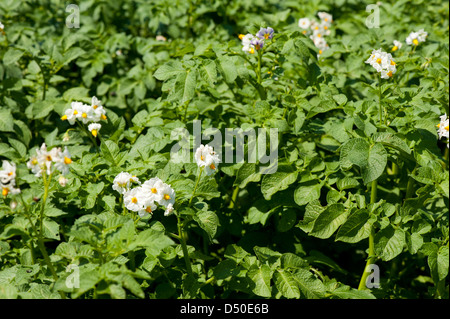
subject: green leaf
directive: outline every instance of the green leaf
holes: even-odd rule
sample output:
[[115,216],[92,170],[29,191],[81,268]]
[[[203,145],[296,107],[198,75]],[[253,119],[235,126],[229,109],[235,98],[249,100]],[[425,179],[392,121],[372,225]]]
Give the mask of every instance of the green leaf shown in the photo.
[[371,229],[371,224],[369,221],[370,216],[367,209],[360,209],[350,215],[346,222],[341,226],[336,236],[336,240],[351,243],[355,243],[360,241],[365,238],[369,237]]
[[308,299],[317,299],[325,297],[326,288],[322,282],[317,278],[308,270],[302,268],[298,268],[293,274],[294,279],[297,283],[301,293],[301,298]]
[[314,222],[314,225],[309,235],[320,238],[324,239],[328,238],[346,221],[348,213],[343,204],[336,203],[327,207],[317,218]]
[[249,182],[259,182],[261,178],[261,175],[258,168],[256,164],[250,163],[243,163],[241,167],[238,170],[236,175],[236,179],[233,185],[237,185],[241,188],[245,188]]
[[247,277],[256,285],[252,289],[253,293],[259,296],[269,298],[271,297],[271,288],[270,284],[271,276],[271,272],[270,267],[265,264],[263,264],[259,267],[253,264],[250,268],[247,273]]
[[55,239],[56,240],[60,240],[59,228],[59,224],[54,221],[47,218],[44,218],[43,223],[43,234],[45,238]]
[[119,149],[118,145],[114,142],[110,140],[105,140],[101,142],[100,148],[104,158],[109,162],[115,166],[119,165],[118,164],[118,159]]
[[300,184],[298,188],[295,190],[294,195],[294,201],[300,206],[305,205],[311,202],[320,198],[321,192],[322,184],[316,181],[312,183],[308,182],[303,184]]
[[273,194],[286,189],[293,183],[297,180],[298,173],[296,169],[289,166],[283,165],[285,166],[279,166],[277,172],[270,174],[266,174],[263,178],[261,184],[261,190],[266,200],[270,200]]
[[14,119],[11,113],[11,110],[7,109],[0,109],[0,131],[7,132],[14,132]]
[[87,209],[91,209],[95,206],[97,199],[98,196],[102,191],[105,185],[103,182],[101,182],[96,184],[90,183],[87,185],[86,189],[88,193],[88,195],[86,198],[86,202],[84,207]]
[[289,271],[281,269],[277,269],[274,274],[273,278],[276,286],[279,291],[284,297],[289,298],[294,298],[296,299],[300,298],[300,291],[297,282],[294,277]]
[[7,52],[4,54],[3,59],[3,63],[4,65],[8,65],[12,64],[16,62],[23,56],[25,52],[23,50],[19,50],[14,48],[9,48]]
[[181,62],[174,60],[176,61],[170,61],[158,68],[154,74],[152,75],[156,78],[161,81],[165,81],[180,74],[185,72],[185,71]]
[[343,170],[347,170],[355,165],[361,168],[361,173],[364,183],[367,184],[378,178],[383,173],[387,163],[387,153],[382,144],[381,143],[377,143],[371,146],[367,141],[361,138],[355,138],[346,142],[342,147],[340,155],[340,165]]
[[375,234],[374,242],[375,240],[375,253],[384,261],[388,261],[394,258],[402,252],[404,247],[406,243],[405,237],[405,233],[401,228],[394,229],[390,224],[388,226]]
[[217,215],[213,212],[211,211],[199,211],[194,217],[194,219],[199,225],[203,230],[205,230],[211,240],[215,235],[217,231],[217,228],[219,224],[219,219]]
[[379,142],[383,144],[403,152],[410,154],[411,150],[404,140],[392,133],[384,132],[378,132],[374,134],[373,134],[372,138],[374,142]]

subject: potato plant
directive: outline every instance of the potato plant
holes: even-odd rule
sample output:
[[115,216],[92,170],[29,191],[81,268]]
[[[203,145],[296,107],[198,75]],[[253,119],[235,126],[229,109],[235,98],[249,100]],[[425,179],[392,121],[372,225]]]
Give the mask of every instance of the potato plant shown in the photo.
[[205,0],[105,1],[86,0],[71,4],[55,0],[0,0],[0,216],[0,298],[127,299],[228,298],[313,299],[448,299],[449,245],[449,38],[449,4],[444,1],[384,1],[374,4],[361,0],[316,1]]

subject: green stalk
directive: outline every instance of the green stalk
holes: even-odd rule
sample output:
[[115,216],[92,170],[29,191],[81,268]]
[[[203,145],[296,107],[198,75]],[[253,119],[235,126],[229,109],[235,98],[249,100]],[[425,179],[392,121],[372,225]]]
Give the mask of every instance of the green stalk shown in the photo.
[[177,224],[180,242],[182,247],[183,255],[184,261],[185,259],[186,269],[189,276],[193,276],[192,268],[189,256],[185,238],[183,230],[182,223],[178,215],[179,214],[176,215],[177,219]]
[[196,190],[198,186],[200,180],[204,167],[200,167],[199,174],[197,178],[196,183],[194,187],[194,189],[188,204],[188,208],[190,206],[195,195]]
[[381,77],[380,75],[378,84],[379,90],[379,122],[381,126],[383,122],[383,111],[381,99],[382,94],[381,85]]
[[[59,279],[47,252],[45,246],[43,238],[43,224],[44,212],[49,192],[49,189],[51,182],[52,173],[47,177],[45,170],[42,175],[44,183],[44,194],[41,209],[39,215],[39,231],[37,232],[38,242],[38,246],[51,273],[55,282]],[[61,298],[65,299],[65,292],[60,292]]]
[[262,54],[261,50],[258,50],[258,68],[257,66],[258,73],[257,71],[258,84],[261,84],[262,80],[261,71],[261,58]]
[[233,209],[235,206],[236,201],[239,191],[239,186],[236,186],[233,192],[231,200],[229,205],[228,208]]
[[[358,285],[358,290],[362,290],[367,289],[366,286],[367,277],[371,274],[369,266],[375,262],[376,258],[374,246],[374,230],[372,225],[369,237],[369,254],[364,271],[360,280],[359,287]],[[372,204],[376,202],[377,194],[377,180],[374,180],[371,185],[371,196],[370,203]]]

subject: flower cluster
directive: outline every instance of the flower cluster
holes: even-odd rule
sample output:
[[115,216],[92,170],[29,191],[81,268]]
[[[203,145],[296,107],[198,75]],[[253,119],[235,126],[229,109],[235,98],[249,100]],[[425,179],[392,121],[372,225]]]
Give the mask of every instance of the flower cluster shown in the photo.
[[274,31],[273,28],[269,27],[267,28],[262,28],[254,35],[249,33],[245,35],[241,34],[239,36],[242,42],[242,50],[245,52],[251,53],[251,54],[255,53],[255,51],[261,50],[264,46],[264,41],[272,39],[274,35]]
[[99,100],[94,96],[92,99],[91,105],[88,105],[81,102],[71,102],[71,108],[67,109],[61,119],[68,121],[70,125],[74,125],[75,121],[79,121],[85,124],[89,124],[88,129],[96,137],[102,125],[98,123],[101,120],[107,120],[106,111]]
[[379,50],[373,50],[371,56],[364,62],[369,64],[373,67],[381,74],[381,78],[387,79],[393,76],[396,72],[396,64],[392,57],[390,53],[383,52],[380,48]]
[[0,171],[0,187],[2,191],[2,195],[5,197],[9,194],[16,194],[20,193],[20,189],[16,188],[15,189],[16,183],[15,179],[16,177],[16,165],[5,160],[3,160],[2,164],[2,168]]
[[420,42],[425,42],[428,35],[429,34],[422,29],[418,30],[420,31],[415,32],[411,32],[406,39],[406,43],[409,45],[413,45],[418,46]]
[[196,151],[195,155],[195,159],[197,163],[198,167],[202,168],[202,166],[205,170],[205,172],[208,176],[215,173],[219,164],[220,160],[217,153],[215,152],[211,146],[202,144]]
[[50,150],[47,150],[47,146],[44,142],[39,149],[36,149],[36,155],[31,157],[27,163],[27,167],[31,170],[33,174],[38,177],[42,176],[43,172],[48,175],[52,174],[53,172],[58,171],[63,175],[66,175],[69,171],[69,167],[72,162],[71,156],[66,146],[64,151],[59,147],[55,147]]
[[333,17],[329,13],[323,12],[318,12],[318,14],[320,21],[313,20],[306,17],[299,19],[298,26],[302,29],[302,33],[310,37],[314,44],[319,50],[319,55],[329,48],[329,46],[324,37],[330,35],[330,28],[333,21]]
[[439,139],[446,138],[447,140],[447,147],[449,147],[449,118],[447,118],[447,114],[445,114],[440,117],[440,123],[437,125],[438,131],[437,131]]
[[[128,210],[136,212],[141,217],[151,214],[157,209],[158,205],[165,207],[165,216],[169,216],[174,211],[175,195],[175,191],[167,184],[157,177],[146,180],[142,185],[137,177],[126,172],[121,172],[114,179],[112,188],[123,195],[124,203],[125,206]],[[137,185],[136,188],[132,186]]]

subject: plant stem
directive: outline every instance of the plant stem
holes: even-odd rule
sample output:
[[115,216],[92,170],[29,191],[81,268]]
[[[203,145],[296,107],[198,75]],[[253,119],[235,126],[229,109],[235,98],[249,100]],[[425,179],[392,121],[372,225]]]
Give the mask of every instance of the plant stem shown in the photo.
[[195,195],[196,190],[198,186],[200,180],[204,167],[200,167],[199,174],[197,178],[196,183],[194,187],[194,189],[188,204],[188,208],[190,206]]
[[236,201],[238,193],[239,193],[239,186],[236,186],[233,192],[231,200],[229,205],[228,208],[233,209],[235,206]]
[[183,252],[183,256],[185,261],[186,267],[187,272],[189,276],[192,276],[193,274],[190,260],[187,247],[185,238],[183,230],[182,223],[178,214],[176,214],[179,237]]
[[[369,255],[358,287],[358,290],[362,290],[366,289],[366,281],[371,272],[369,266],[375,262],[376,258],[374,247],[374,230],[372,225],[369,237]],[[371,186],[371,194],[370,203],[373,204],[376,202],[377,194],[377,180],[373,180]]]
[[261,84],[262,79],[261,72],[261,58],[262,54],[261,50],[258,50],[258,65],[257,69],[258,73],[257,71],[258,84]]
[[381,82],[381,77],[379,77],[379,82],[378,84],[379,90],[379,122],[381,126],[383,122],[383,111],[381,97],[382,97]]
[[[42,175],[44,183],[44,192],[41,209],[39,215],[39,231],[37,232],[38,242],[38,246],[51,273],[55,282],[59,279],[47,252],[45,246],[43,238],[43,222],[45,207],[49,192],[49,189],[51,182],[52,173],[49,174],[48,179],[45,170]],[[65,298],[65,292],[60,292],[62,298]]]

